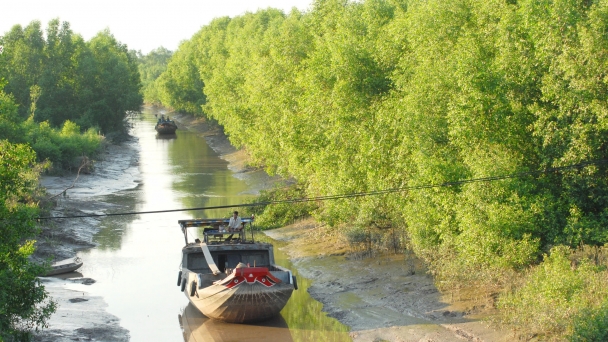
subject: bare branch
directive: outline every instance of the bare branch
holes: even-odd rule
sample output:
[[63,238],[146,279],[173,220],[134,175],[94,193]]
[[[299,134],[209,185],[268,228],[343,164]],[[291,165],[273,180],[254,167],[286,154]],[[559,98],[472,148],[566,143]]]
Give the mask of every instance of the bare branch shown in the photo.
[[83,168],[84,167],[90,164],[90,160],[85,156],[81,165],[78,170],[77,175],[73,182],[70,186],[66,188],[62,191],[57,194],[46,199],[49,200],[50,200],[54,198],[60,196],[58,195],[64,194],[66,193],[68,189],[74,188],[75,184],[77,181],[79,177],[80,173]]

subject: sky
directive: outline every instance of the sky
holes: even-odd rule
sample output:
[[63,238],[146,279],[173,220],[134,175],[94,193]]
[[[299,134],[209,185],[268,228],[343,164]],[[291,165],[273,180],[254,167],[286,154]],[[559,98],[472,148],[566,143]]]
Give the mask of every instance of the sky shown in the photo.
[[39,20],[45,29],[50,19],[57,18],[70,23],[73,32],[82,35],[84,39],[88,40],[107,27],[120,42],[127,44],[129,49],[140,50],[144,55],[161,46],[175,51],[181,41],[189,39],[203,26],[207,25],[214,18],[225,16],[233,17],[248,12],[252,12],[270,7],[280,9],[288,14],[294,7],[303,11],[308,10],[314,0],[167,0],[163,1],[153,0],[21,0],[9,2],[10,4],[0,4],[0,36],[9,30],[14,24],[25,26],[34,20]]

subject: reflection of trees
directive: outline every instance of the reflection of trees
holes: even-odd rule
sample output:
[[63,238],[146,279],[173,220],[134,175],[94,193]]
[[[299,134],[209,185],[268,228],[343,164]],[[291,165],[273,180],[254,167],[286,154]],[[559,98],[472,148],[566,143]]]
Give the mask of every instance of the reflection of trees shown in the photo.
[[[97,244],[97,249],[102,250],[116,250],[120,249],[122,242],[122,238],[126,230],[138,216],[136,215],[126,215],[124,216],[111,216],[103,219],[100,225],[101,229],[93,238],[93,242]],[[137,203],[142,202],[138,191],[133,192],[125,192],[114,195],[107,196],[104,200],[106,202],[120,205],[120,207],[116,209],[107,211],[108,213],[119,212],[136,211]]]
[[[237,195],[249,188],[245,182],[234,177],[232,173],[227,167],[228,163],[221,159],[217,155],[206,143],[202,138],[195,134],[188,132],[180,132],[179,137],[170,144],[168,150],[169,160],[173,166],[174,174],[178,176],[172,185],[173,189],[183,194],[179,200],[183,203],[183,207],[196,207],[229,205],[244,202],[252,196]],[[190,215],[197,217],[229,217],[231,210],[229,209],[204,212],[195,212]]]
[[286,254],[279,249],[286,244],[281,242],[273,240],[262,234],[258,234],[255,240],[270,242],[274,245],[275,262],[279,265],[289,269],[296,275],[299,289],[294,291],[285,308],[281,311],[281,315],[285,320],[291,332],[292,337],[294,341],[329,341],[333,342],[352,341],[348,333],[349,328],[333,318],[327,316],[322,310],[323,304],[313,299],[309,294],[307,290],[311,284],[310,280],[300,276],[294,266],[289,260]]

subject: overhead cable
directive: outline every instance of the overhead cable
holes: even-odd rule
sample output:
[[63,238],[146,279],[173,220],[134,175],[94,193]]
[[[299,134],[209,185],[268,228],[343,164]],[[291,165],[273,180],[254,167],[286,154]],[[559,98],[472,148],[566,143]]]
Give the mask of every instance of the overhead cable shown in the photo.
[[543,174],[556,173],[577,169],[581,169],[589,166],[608,163],[607,159],[600,160],[588,161],[564,166],[524,172],[502,175],[468,179],[434,184],[427,184],[401,187],[379,190],[332,195],[321,196],[269,201],[216,206],[160,210],[129,212],[78,215],[66,216],[38,217],[37,220],[62,219],[101,217],[133,215],[167,213],[174,212],[195,211],[247,207],[268,206],[266,205],[293,203],[310,202],[353,198],[386,194],[426,189],[457,186],[467,184],[481,182],[489,182]]

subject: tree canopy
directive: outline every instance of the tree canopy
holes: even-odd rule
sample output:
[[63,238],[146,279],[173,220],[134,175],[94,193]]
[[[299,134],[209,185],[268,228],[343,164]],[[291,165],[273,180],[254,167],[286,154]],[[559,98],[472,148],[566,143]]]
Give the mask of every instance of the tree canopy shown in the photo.
[[[33,118],[37,122],[47,121],[52,127],[60,127],[65,121],[69,120],[79,125],[82,129],[95,128],[104,133],[124,130],[125,126],[123,121],[127,111],[137,111],[143,100],[139,92],[141,87],[136,55],[120,42],[106,29],[87,42],[79,35],[72,32],[69,23],[55,19],[50,21],[44,34],[39,21],[33,21],[24,28],[17,24],[0,39],[0,44],[4,45],[4,52],[0,57],[0,77],[8,82],[4,91],[13,96],[19,107],[19,114],[24,119],[30,115],[32,104],[37,108]],[[35,96],[31,96],[33,87],[39,91]]]
[[305,184],[308,196],[328,195],[433,184],[534,171],[591,162],[584,167],[499,180],[417,190],[372,197],[324,202],[314,214],[330,224],[349,222],[369,223],[380,216],[405,229],[415,252],[429,263],[440,284],[487,279],[490,283],[504,270],[521,270],[536,262],[554,245],[604,245],[608,239],[607,111],[608,80],[605,76],[608,48],[608,1],[531,0],[507,1],[316,0],[310,12],[293,11],[287,14],[271,9],[213,21],[180,46],[157,81],[163,104],[217,119],[236,146],[245,147],[256,163],[273,173],[294,177]]
[[137,56],[114,38],[110,31],[103,31],[87,42],[72,32],[68,23],[51,20],[44,35],[40,23],[35,21],[24,28],[17,25],[0,38],[0,43],[4,48],[0,58],[0,341],[28,341],[33,330],[44,328],[55,307],[37,276],[44,272],[43,266],[28,259],[34,252],[34,240],[41,230],[35,219],[38,214],[38,176],[51,161],[58,169],[71,169],[81,156],[93,157],[99,150],[104,137],[99,133],[126,132],[125,118],[128,110],[137,110],[141,102],[139,73],[137,67]]
[[138,52],[138,65],[141,78],[142,88],[141,90],[144,102],[151,104],[161,104],[159,92],[155,82],[158,77],[167,69],[167,65],[173,53],[169,50],[163,47],[159,47],[146,55],[145,56]]
[[37,276],[43,271],[43,267],[27,259],[34,251],[34,239],[38,233],[39,229],[34,220],[38,212],[33,195],[37,186],[38,174],[35,165],[36,158],[35,154],[28,146],[19,144],[12,144],[5,140],[0,140],[0,302],[0,340],[27,340],[32,330],[44,327],[48,319],[55,308],[55,303],[48,299],[48,295]]

